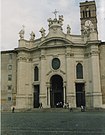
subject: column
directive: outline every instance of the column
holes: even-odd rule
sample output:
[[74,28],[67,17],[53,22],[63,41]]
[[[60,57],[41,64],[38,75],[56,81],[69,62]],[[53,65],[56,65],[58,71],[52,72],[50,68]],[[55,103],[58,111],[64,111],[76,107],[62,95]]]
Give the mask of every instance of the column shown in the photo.
[[47,88],[47,105],[49,109],[50,107],[50,85],[48,85]]
[[64,101],[64,105],[67,101],[66,100],[66,84],[64,83],[63,89]]

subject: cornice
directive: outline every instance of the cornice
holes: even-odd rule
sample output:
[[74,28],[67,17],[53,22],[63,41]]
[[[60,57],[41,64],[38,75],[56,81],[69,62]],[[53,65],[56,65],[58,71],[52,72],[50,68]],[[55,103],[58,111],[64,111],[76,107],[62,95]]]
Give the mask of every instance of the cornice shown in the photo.
[[20,51],[24,51],[29,52],[31,50],[29,48],[23,47],[18,47],[20,48],[15,48],[15,51],[19,52]]
[[102,42],[99,40],[96,40],[92,41],[87,41],[86,43],[86,47],[93,45],[98,45]]
[[50,37],[52,38],[47,38],[39,44],[41,45],[39,46],[42,46],[47,43],[51,41],[55,41],[54,40],[58,41],[62,41],[66,44],[72,44],[74,43],[69,40],[63,37]]

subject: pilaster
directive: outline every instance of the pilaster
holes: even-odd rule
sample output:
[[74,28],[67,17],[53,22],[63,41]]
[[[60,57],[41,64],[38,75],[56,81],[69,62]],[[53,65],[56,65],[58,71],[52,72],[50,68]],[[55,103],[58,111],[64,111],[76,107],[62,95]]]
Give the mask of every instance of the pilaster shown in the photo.
[[31,78],[32,74],[31,76],[31,62],[29,57],[27,57],[25,53],[21,52],[22,53],[18,53],[17,64],[17,89],[16,104],[16,108],[20,109],[25,108],[31,108],[32,106],[32,91]]
[[46,80],[46,64],[45,51],[44,49],[41,50],[40,63],[40,101],[43,105],[43,107],[46,107],[47,102],[46,98],[47,100],[47,93]]
[[91,45],[91,50],[90,54],[91,60],[92,74],[92,88],[93,92],[92,90],[93,103],[93,107],[101,107],[102,105],[102,97],[101,88],[100,73],[99,58],[99,56],[98,45]]
[[67,81],[67,91],[66,89],[67,95],[67,102],[71,104],[70,105],[73,107],[76,107],[76,98],[75,89],[74,76],[75,72],[74,61],[73,59],[74,55],[71,49],[72,48],[67,48],[66,53],[66,63],[67,63],[66,67]]

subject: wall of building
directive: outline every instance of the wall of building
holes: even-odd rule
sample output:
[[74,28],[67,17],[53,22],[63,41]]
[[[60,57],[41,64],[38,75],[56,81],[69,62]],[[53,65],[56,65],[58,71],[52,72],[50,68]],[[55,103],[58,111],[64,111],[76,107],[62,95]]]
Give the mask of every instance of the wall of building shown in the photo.
[[16,62],[17,58],[16,59],[17,54],[13,51],[3,51],[1,54],[1,95],[2,109],[10,109],[11,105],[16,105],[16,95],[17,87],[16,83],[17,77],[17,66]]
[[[38,84],[39,86],[40,84],[40,102],[44,103],[43,104],[43,107],[48,107],[47,104],[47,90],[50,86],[50,80],[52,76],[57,74],[61,76],[63,79],[63,86],[66,87],[66,101],[71,103],[72,107],[76,107],[76,95],[75,84],[78,83],[83,83],[85,84],[86,106],[89,107],[93,107],[98,106],[98,108],[101,104],[101,98],[99,86],[94,84],[98,81],[99,83],[99,79],[97,79],[96,71],[94,70],[98,70],[95,65],[96,61],[99,62],[98,59],[97,45],[91,45],[93,46],[88,46],[83,48],[79,47],[73,47],[67,46],[69,47],[44,48],[39,51],[40,50],[34,51],[32,51],[32,53],[25,51],[22,50],[18,52],[17,53],[13,51],[9,52],[2,52],[1,59],[2,59],[1,64],[1,73],[2,81],[1,79],[2,99],[2,107],[5,109],[10,108],[11,105],[16,104],[18,109],[19,108],[33,108],[33,99],[34,85]],[[105,65],[104,59],[105,57],[105,46],[102,42],[102,45],[100,45],[100,65],[101,77],[101,81],[102,99],[104,105],[105,103],[105,69],[103,68]],[[83,79],[77,79],[76,76],[76,65],[80,62],[83,66]],[[52,59],[56,57],[60,59],[61,66],[60,64],[60,69],[56,70],[55,71],[52,67]],[[36,65],[38,66],[39,70],[39,81],[35,82],[34,79],[34,69]],[[8,79],[8,75],[12,75],[12,79],[10,82]],[[8,86],[11,86],[11,90],[8,90]]]
[[100,50],[100,65],[101,79],[101,84],[102,96],[102,100],[104,105],[105,103],[105,42],[101,43],[99,48]]

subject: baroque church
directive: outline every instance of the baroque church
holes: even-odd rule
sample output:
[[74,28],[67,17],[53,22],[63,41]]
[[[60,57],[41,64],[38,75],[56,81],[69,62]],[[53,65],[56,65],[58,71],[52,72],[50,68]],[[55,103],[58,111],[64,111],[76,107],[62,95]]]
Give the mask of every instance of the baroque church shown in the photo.
[[57,16],[57,11],[54,12],[55,16],[54,18],[48,18],[48,34],[46,34],[45,29],[41,28],[40,32],[42,36],[38,39],[35,38],[35,34],[33,31],[30,35],[30,39],[28,40],[24,39],[24,28],[19,32],[19,36],[18,47],[13,50],[2,51],[1,54],[1,103],[2,109],[6,110],[12,105],[16,106],[17,109],[21,109],[38,108],[41,102],[44,108],[55,108],[58,102],[63,104],[69,103],[72,108],[80,107],[82,105],[88,108],[105,108],[105,55],[105,42],[103,42],[98,39],[97,16],[96,9],[96,5],[95,1],[86,1],[80,3],[80,11],[81,31],[81,35],[73,35],[71,32],[71,28],[68,24],[66,33],[64,33],[62,28],[64,19],[62,15]]

